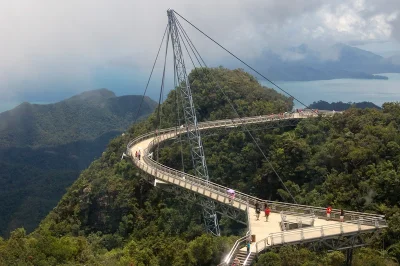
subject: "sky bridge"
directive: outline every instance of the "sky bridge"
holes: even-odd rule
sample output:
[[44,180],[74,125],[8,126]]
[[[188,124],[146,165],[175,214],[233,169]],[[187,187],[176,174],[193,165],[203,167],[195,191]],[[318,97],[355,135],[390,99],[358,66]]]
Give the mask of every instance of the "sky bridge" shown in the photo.
[[[248,233],[237,241],[229,254],[223,260],[221,265],[228,265],[236,255],[242,258],[241,265],[249,265],[254,256],[269,249],[291,244],[308,244],[315,247],[324,247],[330,250],[342,250],[362,246],[367,244],[361,235],[378,233],[382,228],[388,227],[383,216],[374,214],[346,211],[344,223],[339,221],[340,210],[334,209],[329,220],[326,219],[325,208],[265,200],[236,191],[235,199],[232,203],[227,192],[228,188],[212,182],[171,168],[155,161],[149,156],[157,144],[174,138],[192,128],[175,127],[145,134],[129,142],[127,149],[127,153],[132,159],[136,166],[146,173],[149,181],[161,184],[165,189],[177,192],[188,200],[194,200],[204,208],[215,209],[216,212],[229,217],[248,226]],[[315,117],[319,115],[330,116],[335,113],[326,111],[319,114],[311,112],[291,113],[222,120],[199,123],[198,128],[201,132],[217,128],[233,128],[240,126],[254,124],[267,124],[276,121],[305,119]],[[255,202],[262,204],[266,201],[271,209],[271,214],[267,223],[262,212],[258,221],[255,215]],[[252,238],[251,251],[248,255],[244,244]],[[141,151],[142,159],[138,160],[134,155],[136,151]]]
[[[351,261],[352,247],[367,245],[365,234],[375,234],[387,226],[383,216],[373,214],[345,211],[344,222],[339,221],[339,210],[335,209],[328,221],[324,208],[272,201],[268,201],[236,191],[233,202],[228,192],[229,188],[210,181],[202,139],[203,135],[218,134],[217,130],[241,130],[247,133],[284,188],[295,203],[296,200],[251,132],[263,128],[271,128],[296,125],[299,120],[316,117],[334,115],[336,111],[324,111],[310,110],[308,106],[241,59],[174,10],[167,10],[168,22],[148,81],[150,81],[160,50],[165,39],[164,65],[160,91],[159,105],[164,94],[166,65],[170,43],[173,55],[176,120],[175,128],[161,129],[160,107],[157,112],[155,131],[143,135],[129,142],[126,153],[132,158],[134,164],[143,171],[148,181],[166,190],[178,193],[183,199],[194,201],[202,206],[204,223],[207,232],[220,237],[218,213],[247,226],[247,233],[238,239],[230,251],[222,260],[221,265],[228,265],[237,257],[241,259],[240,265],[250,265],[253,259],[260,253],[287,245],[308,245],[316,249],[341,250],[347,249],[347,265]],[[300,111],[250,117],[241,117],[229,95],[212,72],[207,70],[207,65],[203,58],[180,22],[180,20],[190,26],[220,48],[289,97],[306,108]],[[199,82],[214,80],[213,91],[229,105],[237,118],[199,123],[192,93],[191,84],[186,68],[185,59],[193,64],[192,73],[199,75]],[[184,133],[190,150],[194,176],[163,165],[153,159],[153,152],[159,149],[159,144],[168,140],[180,140]],[[270,205],[271,214],[267,222],[262,214],[259,220],[255,218],[255,203]],[[244,245],[252,240],[249,253]],[[132,155],[138,151],[142,156],[141,160]]]

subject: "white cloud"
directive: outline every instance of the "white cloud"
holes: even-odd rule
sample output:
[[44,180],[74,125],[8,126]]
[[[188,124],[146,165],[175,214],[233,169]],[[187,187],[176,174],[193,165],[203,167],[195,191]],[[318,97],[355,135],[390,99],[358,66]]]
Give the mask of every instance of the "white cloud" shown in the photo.
[[[15,0],[0,2],[0,93],[2,100],[6,98],[23,98],[24,94],[40,89],[58,90],[57,81],[63,84],[63,88],[73,90],[86,90],[96,86],[96,68],[117,65],[124,67],[131,67],[134,73],[141,71],[147,75],[151,66],[167,21],[166,9],[173,8],[211,36],[236,53],[245,58],[257,57],[265,48],[284,53],[285,48],[305,43],[320,49],[335,42],[345,42],[359,40],[386,40],[394,37],[400,39],[400,0],[336,0],[332,1],[316,0],[250,0],[246,1],[234,0],[210,0],[194,1],[174,0],[170,1],[158,0],[135,1],[129,0],[75,0],[65,1],[43,0]],[[182,22],[206,60],[222,63],[222,51]],[[285,54],[289,58],[299,59],[299,55]]]

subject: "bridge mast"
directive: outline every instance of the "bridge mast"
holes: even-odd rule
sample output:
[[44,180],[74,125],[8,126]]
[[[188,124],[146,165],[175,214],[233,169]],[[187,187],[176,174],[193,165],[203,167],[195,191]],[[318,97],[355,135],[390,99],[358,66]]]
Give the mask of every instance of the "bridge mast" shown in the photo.
[[[188,139],[191,150],[191,154],[195,175],[207,181],[208,184],[209,178],[208,171],[199,129],[198,128],[198,124],[190,86],[187,74],[182,51],[179,38],[179,34],[173,9],[167,10],[169,30],[173,48],[175,65],[175,71],[177,79],[178,89],[181,96],[181,101],[183,109]],[[203,207],[203,214],[207,230],[214,235],[220,236],[220,232],[217,217],[215,210],[214,202],[210,200],[207,207]]]

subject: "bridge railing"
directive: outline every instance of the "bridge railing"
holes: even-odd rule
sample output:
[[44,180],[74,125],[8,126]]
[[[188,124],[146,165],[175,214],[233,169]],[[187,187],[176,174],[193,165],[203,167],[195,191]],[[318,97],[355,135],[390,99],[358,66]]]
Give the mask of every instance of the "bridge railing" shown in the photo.
[[[142,135],[127,144],[127,153],[133,157],[130,151],[133,145],[143,140],[150,138],[155,138],[145,150],[143,157],[149,165],[160,171],[168,173],[171,178],[186,179],[190,180],[191,184],[196,184],[225,197],[224,202],[229,202],[229,198],[226,191],[230,188],[202,179],[168,167],[157,162],[147,157],[147,151],[150,151],[158,141],[161,142],[185,132],[187,130],[183,128],[168,128],[160,130],[157,133],[153,132]],[[249,203],[250,207],[254,207],[255,203],[267,203],[273,212],[290,211],[299,214],[313,214],[317,217],[322,218],[326,218],[326,212],[325,208],[317,207],[312,207],[304,205],[265,200],[236,191],[235,196],[235,201],[239,201],[241,204],[245,204]],[[277,115],[272,116],[266,116],[223,120],[199,123],[199,128],[202,130],[213,127],[234,125],[236,122],[240,124],[273,121]],[[345,220],[356,220],[365,217],[385,217],[382,215],[365,213],[350,211],[345,211]],[[303,118],[317,115],[313,114],[303,114],[295,113],[293,114],[287,114],[286,117],[277,119],[282,119]],[[331,219],[338,219],[340,215],[340,209],[333,209],[331,215]],[[242,205],[240,209],[245,209]]]
[[332,235],[342,235],[348,233],[354,233],[354,231],[369,230],[373,230],[381,228],[386,227],[386,222],[384,219],[374,218],[362,218],[362,219],[339,223],[340,224],[331,224],[322,226],[312,227],[308,227],[300,229],[293,230],[274,233],[270,233],[267,237],[261,240],[256,243],[256,251],[257,253],[267,248],[275,245],[279,245],[287,243],[295,243],[319,238],[323,238]]
[[227,126],[239,126],[243,124],[262,123],[281,120],[294,119],[302,118],[317,117],[319,114],[308,112],[306,113],[293,113],[281,114],[265,115],[253,117],[248,117],[229,119],[205,122],[199,123],[199,129],[207,129],[216,127]]
[[[202,122],[198,125],[200,130],[203,130],[223,125],[227,125],[228,126],[245,124],[253,122],[254,123],[261,123],[279,120],[286,119],[292,119],[314,117],[319,116],[314,113],[288,113],[288,114],[279,115],[281,114],[264,115],[256,117],[248,117],[229,119],[212,121]],[[128,150],[132,147],[133,144],[138,142],[148,137],[153,137],[157,134],[155,132],[151,132],[140,136],[129,142],[127,146]],[[162,129],[157,132],[160,134],[169,132],[176,131],[175,126],[170,128]],[[185,128],[178,128],[178,132],[179,131]],[[192,129],[191,127],[188,129]]]
[[301,228],[304,226],[312,226],[314,225],[315,215],[304,214],[300,215],[294,214],[291,212],[286,212],[282,211],[280,212],[281,220],[280,224],[282,231],[291,230],[299,228]]
[[[158,174],[165,174],[171,178],[177,179],[177,183],[178,181],[182,187],[188,187],[187,185],[191,186],[193,191],[193,186],[199,192],[198,187],[202,189],[200,193],[205,195],[211,197],[212,193],[218,195],[217,200],[224,202],[224,203],[234,205],[232,204],[236,203],[234,206],[242,210],[246,210],[248,205],[246,197],[236,194],[236,195],[232,203],[230,201],[230,196],[227,192],[228,188],[213,182],[209,181],[203,179],[177,170],[166,166],[159,163],[148,157],[144,156],[145,162],[152,167],[160,171],[159,173],[155,173],[155,177]],[[157,144],[153,141],[149,144],[148,149],[144,151],[145,155]],[[160,138],[169,138],[169,136],[161,135]],[[171,183],[174,183],[174,180],[171,180]]]

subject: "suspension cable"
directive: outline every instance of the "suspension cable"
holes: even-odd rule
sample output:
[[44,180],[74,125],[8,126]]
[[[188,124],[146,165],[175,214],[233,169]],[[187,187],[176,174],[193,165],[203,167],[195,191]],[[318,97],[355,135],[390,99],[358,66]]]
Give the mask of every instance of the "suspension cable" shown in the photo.
[[184,29],[174,14],[175,20],[183,35],[188,43],[188,45],[192,51],[192,52],[195,56],[197,61],[201,67],[203,67],[197,55],[198,54],[201,60],[204,62],[197,50],[194,46],[192,42]]
[[164,32],[159,48],[154,62],[152,68],[150,75],[148,80],[143,94],[142,97],[140,104],[135,116],[133,124],[134,123],[136,123],[137,119],[143,103],[145,95],[146,95],[149,84],[158,58],[162,45],[164,41],[165,36],[167,32],[168,27],[168,23],[167,25]]
[[[164,64],[163,71],[162,80],[161,84],[160,93],[157,111],[157,116],[156,123],[158,123],[158,125],[156,125],[156,137],[158,140],[159,131],[161,124],[161,118],[160,114],[161,108],[161,102],[163,94],[165,82],[166,63],[167,61],[168,49],[169,43],[170,31],[168,28],[168,31],[166,45],[164,60]],[[159,158],[159,141],[157,144],[157,162]]]
[[[253,141],[256,145],[258,149],[273,171],[283,186],[294,202],[294,203],[298,203],[297,202],[294,197],[291,193],[290,191],[284,183],[282,179],[271,162],[261,148],[258,142],[245,124],[243,120],[237,111],[232,102],[220,85],[218,81],[218,79],[215,79],[218,88],[224,96],[234,112],[241,122],[242,125]],[[207,68],[207,66],[199,53],[199,55],[205,67]],[[193,43],[190,41],[191,43],[198,54],[198,52]],[[204,69],[202,66],[202,72],[209,73],[207,72],[209,71],[204,71]],[[189,40],[190,40],[190,37],[186,35]],[[183,27],[180,29],[184,31]],[[196,67],[194,71],[197,71]],[[210,72],[212,76],[212,74],[211,70]],[[184,32],[183,35],[185,35]]]
[[201,33],[206,37],[216,44],[221,48],[227,52],[238,60],[256,73],[262,77],[284,93],[291,97],[299,103],[303,105],[305,107],[309,109],[309,106],[305,104],[301,101],[285,90],[272,81],[255,69],[241,59],[226,48],[220,44],[212,38],[197,27],[188,20],[175,11],[172,11],[176,14]]
[[179,27],[177,30],[178,34],[184,45],[185,49],[186,50],[191,61],[194,67],[195,67],[194,61],[193,60],[189,52],[183,39],[179,30]]

